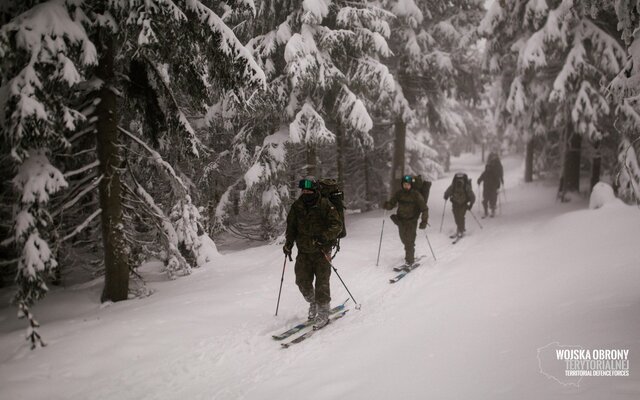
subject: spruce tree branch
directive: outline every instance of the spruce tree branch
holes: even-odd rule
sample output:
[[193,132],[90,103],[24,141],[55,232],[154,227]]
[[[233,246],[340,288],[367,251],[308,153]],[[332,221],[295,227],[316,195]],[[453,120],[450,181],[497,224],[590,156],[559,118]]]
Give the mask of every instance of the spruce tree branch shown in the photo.
[[52,215],[54,217],[60,214],[65,210],[71,207],[75,204],[85,195],[98,187],[98,185],[103,178],[103,175],[100,175],[100,177],[94,181],[79,193],[71,200],[63,204],[59,209],[55,211]]
[[118,129],[127,136],[136,142],[151,154],[152,158],[168,175],[177,184],[178,188],[182,190],[183,193],[181,195],[183,196],[189,193],[188,189],[182,181],[180,177],[178,177],[175,171],[171,165],[163,159],[161,155],[150,147],[143,141],[132,133],[123,128],[118,125]]
[[76,170],[67,172],[64,175],[65,179],[75,175],[79,174],[95,167],[99,166],[100,164],[99,160],[95,160],[95,161],[80,168]]
[[101,214],[101,209],[99,208],[93,213],[89,216],[79,225],[69,234],[62,238],[61,242],[65,242],[84,230],[91,222],[94,218]]

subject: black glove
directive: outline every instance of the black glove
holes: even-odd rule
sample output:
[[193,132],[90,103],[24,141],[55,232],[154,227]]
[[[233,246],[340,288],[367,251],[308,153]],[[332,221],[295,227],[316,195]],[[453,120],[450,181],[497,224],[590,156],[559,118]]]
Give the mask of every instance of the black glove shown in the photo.
[[467,208],[468,210],[472,210],[473,204],[474,203],[469,203],[467,206]]
[[322,246],[326,245],[326,243],[325,239],[321,236],[315,236],[313,239],[313,243],[317,246],[323,247]]
[[478,187],[480,184],[480,180],[478,177],[477,183]]
[[419,226],[419,229],[426,229],[428,223],[427,220],[422,220]]
[[445,194],[444,197],[445,200],[448,200],[448,197],[450,197]]
[[286,257],[288,257],[290,261],[293,261],[292,256],[292,248],[285,244],[283,247],[283,253],[284,253]]

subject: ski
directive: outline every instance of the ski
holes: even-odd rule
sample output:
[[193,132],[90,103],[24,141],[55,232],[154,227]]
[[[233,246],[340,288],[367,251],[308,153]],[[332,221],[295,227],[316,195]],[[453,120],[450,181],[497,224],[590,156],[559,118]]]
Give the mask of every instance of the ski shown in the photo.
[[[397,267],[394,267],[393,270],[397,272],[403,271],[411,268],[411,265],[409,265],[406,263],[402,265]],[[424,255],[421,255],[415,259],[413,264],[419,263],[419,262],[423,257],[424,259]]]
[[[273,339],[278,341],[283,340],[295,334],[308,327],[313,325],[315,321],[312,319],[298,324],[290,329],[286,331],[276,335],[272,335]],[[337,313],[344,310],[345,305],[344,303],[335,307],[330,310],[330,315]]]
[[416,268],[420,266],[420,263],[414,263],[408,268],[404,269],[401,273],[390,279],[390,283],[395,283],[406,276],[408,274]]
[[313,329],[308,331],[289,342],[285,343],[281,343],[282,348],[289,348],[292,344],[297,344],[307,339],[315,334],[315,333],[329,325],[333,322],[343,317],[350,309],[345,309],[330,316],[328,324],[322,327],[317,329]]

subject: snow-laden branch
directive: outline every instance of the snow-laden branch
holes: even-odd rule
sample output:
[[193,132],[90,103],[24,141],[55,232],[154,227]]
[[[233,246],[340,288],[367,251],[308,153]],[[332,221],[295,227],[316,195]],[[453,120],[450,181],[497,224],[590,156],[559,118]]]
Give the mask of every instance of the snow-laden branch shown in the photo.
[[163,159],[161,155],[150,147],[142,140],[132,133],[121,127],[118,127],[119,130],[137,143],[149,153],[156,164],[160,166],[162,170],[166,172],[167,174],[182,192],[183,196],[188,193],[188,189],[181,179],[177,174],[171,165]]
[[61,206],[57,211],[53,213],[53,216],[57,216],[65,210],[68,209],[74,205],[83,197],[88,193],[96,189],[101,181],[104,177],[102,174],[99,178],[91,182],[91,184],[86,187],[72,199]]
[[69,234],[62,238],[61,242],[64,242],[72,238],[84,230],[91,222],[93,220],[99,215],[100,215],[102,210],[98,209],[95,211],[89,216]]
[[64,173],[64,177],[67,178],[71,177],[75,175],[80,174],[88,170],[96,167],[100,165],[100,164],[99,160],[97,160],[80,168],[72,171],[66,172]]

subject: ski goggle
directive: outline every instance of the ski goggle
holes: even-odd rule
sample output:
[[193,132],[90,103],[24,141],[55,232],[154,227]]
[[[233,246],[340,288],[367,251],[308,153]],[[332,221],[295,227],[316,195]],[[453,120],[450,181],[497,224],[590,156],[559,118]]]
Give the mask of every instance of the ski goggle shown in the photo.
[[413,183],[413,177],[409,175],[405,175],[404,177],[403,175],[402,182]]
[[310,190],[314,190],[316,189],[316,185],[314,181],[307,179],[303,179],[299,181],[298,187],[301,189]]

